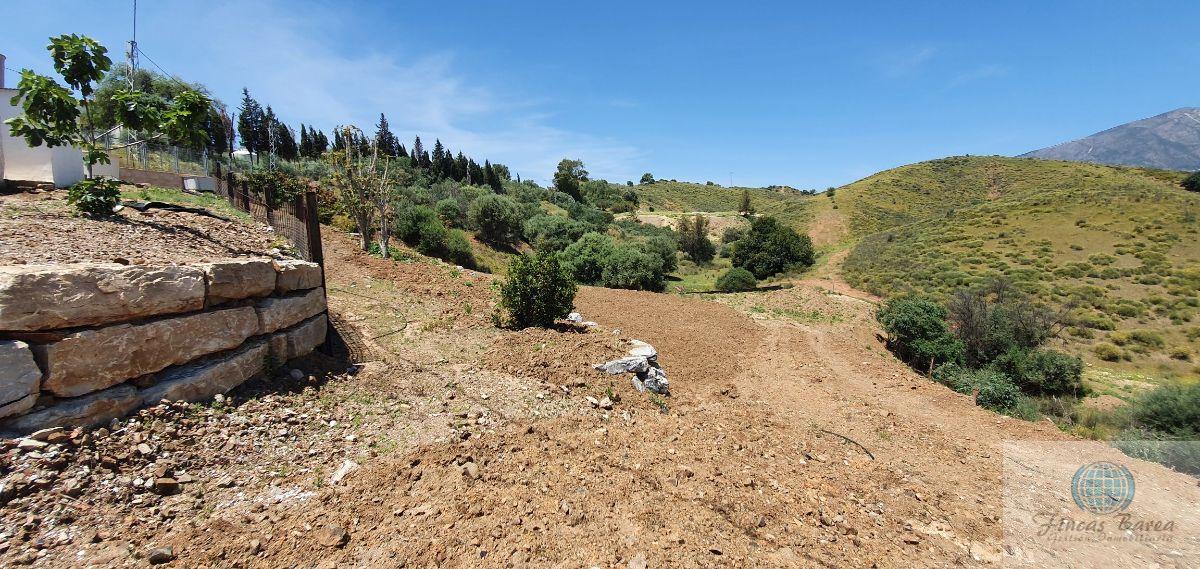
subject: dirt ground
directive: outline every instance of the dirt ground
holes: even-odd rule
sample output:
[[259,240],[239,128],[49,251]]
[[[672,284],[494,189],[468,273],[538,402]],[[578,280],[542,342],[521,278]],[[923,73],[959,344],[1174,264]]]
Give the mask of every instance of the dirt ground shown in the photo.
[[50,192],[0,195],[0,264],[60,264],[91,261],[132,263],[171,264],[245,256],[258,256],[282,243],[265,225],[242,219],[226,221],[196,214],[152,209],[142,212],[127,207],[111,219],[94,220],[74,215],[73,207],[67,204],[65,189]]
[[[142,566],[153,560],[177,567],[720,567],[1196,566],[1199,551],[1194,512],[1200,501],[1195,479],[1127,458],[1098,443],[1080,443],[1096,455],[1136,463],[1144,513],[1184,519],[1180,544],[1130,544],[1128,551],[1084,546],[1060,550],[1032,542],[1036,527],[1006,525],[1005,514],[1070,503],[1057,481],[1071,460],[1039,464],[1051,454],[1011,450],[1011,441],[1073,442],[1050,423],[1030,423],[994,414],[897,363],[876,339],[873,298],[851,290],[837,276],[836,262],[791,289],[704,298],[583,287],[576,308],[601,326],[513,332],[491,326],[495,300],[491,277],[430,261],[391,262],[359,254],[346,236],[326,235],[330,306],[347,341],[346,360],[297,361],[303,380],[282,376],[239,388],[222,404],[162,409],[113,426],[111,437],[66,444],[64,464],[53,467],[10,446],[3,457],[4,484],[19,476],[23,485],[1,508],[0,563],[42,566]],[[670,398],[637,392],[627,377],[602,375],[589,366],[623,354],[632,338],[654,344],[671,382]],[[141,439],[165,446],[175,436],[168,460],[196,480],[173,496],[129,487],[166,463],[128,450]],[[115,473],[87,466],[117,453]],[[1012,462],[1018,462],[1020,493],[1010,493]],[[592,404],[588,398],[613,400],[611,410]],[[70,480],[84,480],[82,490],[66,491]]]

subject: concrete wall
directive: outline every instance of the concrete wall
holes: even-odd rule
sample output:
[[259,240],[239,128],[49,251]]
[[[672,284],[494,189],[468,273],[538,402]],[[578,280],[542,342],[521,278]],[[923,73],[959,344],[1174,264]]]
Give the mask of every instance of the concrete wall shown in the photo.
[[81,426],[98,424],[165,399],[205,400],[291,359],[308,354],[324,341],[327,328],[326,306],[320,266],[302,261],[273,261],[269,259],[236,259],[195,265],[144,266],[99,263],[0,267],[0,431],[21,433],[54,426]]

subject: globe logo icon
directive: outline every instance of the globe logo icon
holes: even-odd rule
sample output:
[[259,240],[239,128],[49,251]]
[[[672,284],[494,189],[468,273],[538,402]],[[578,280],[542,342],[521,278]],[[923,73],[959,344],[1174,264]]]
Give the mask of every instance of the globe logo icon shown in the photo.
[[1078,469],[1073,477],[1071,487],[1074,500],[1081,510],[1101,515],[1108,515],[1123,511],[1131,504],[1135,493],[1135,483],[1132,473],[1124,466],[1105,461],[1100,461],[1084,465]]

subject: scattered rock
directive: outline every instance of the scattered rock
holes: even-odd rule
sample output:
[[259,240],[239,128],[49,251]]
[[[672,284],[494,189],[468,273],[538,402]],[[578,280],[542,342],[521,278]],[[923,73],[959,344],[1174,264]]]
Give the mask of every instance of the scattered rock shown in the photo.
[[334,485],[338,484],[353,472],[359,469],[359,465],[352,460],[346,459],[334,474],[330,477],[330,484]]
[[323,525],[315,530],[313,536],[316,542],[322,546],[333,548],[339,548],[345,545],[349,540],[349,536],[346,530],[336,525]]
[[175,559],[175,554],[172,547],[160,547],[149,550],[146,557],[150,564],[161,564],[169,562]]

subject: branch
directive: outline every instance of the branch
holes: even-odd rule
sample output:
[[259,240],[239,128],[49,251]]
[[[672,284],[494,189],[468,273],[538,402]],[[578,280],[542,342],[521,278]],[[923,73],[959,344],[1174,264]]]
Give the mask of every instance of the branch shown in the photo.
[[836,436],[848,442],[858,446],[860,448],[872,459],[870,460],[875,460],[875,456],[871,453],[869,449],[860,443],[850,438],[840,434],[828,430],[822,429],[817,429],[821,432],[832,435]]

